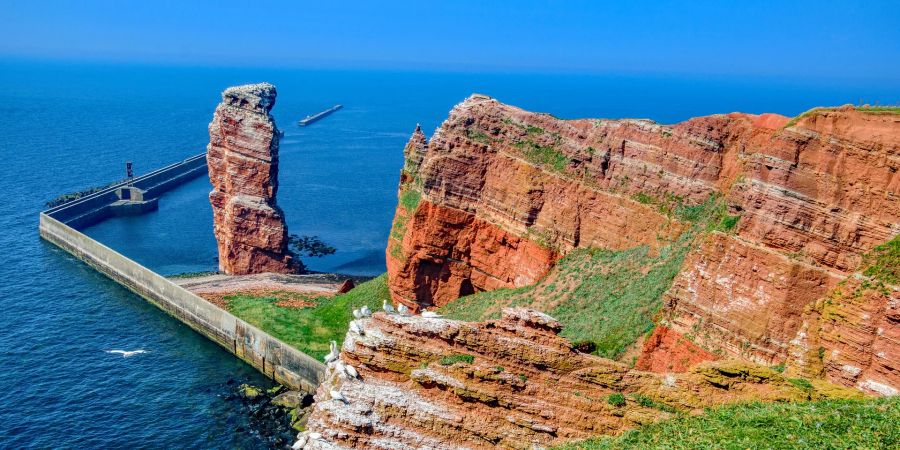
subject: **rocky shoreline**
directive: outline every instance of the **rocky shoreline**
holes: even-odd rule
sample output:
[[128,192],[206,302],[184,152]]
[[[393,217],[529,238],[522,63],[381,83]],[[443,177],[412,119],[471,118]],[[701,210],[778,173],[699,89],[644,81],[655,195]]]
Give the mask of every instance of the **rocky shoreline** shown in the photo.
[[280,384],[268,389],[244,383],[232,382],[230,391],[225,396],[226,401],[240,403],[240,408],[249,420],[246,427],[239,425],[234,431],[238,433],[248,432],[254,435],[268,448],[281,449],[289,449],[296,439],[297,433],[305,430],[307,420],[312,410],[313,396],[309,393],[290,390]]

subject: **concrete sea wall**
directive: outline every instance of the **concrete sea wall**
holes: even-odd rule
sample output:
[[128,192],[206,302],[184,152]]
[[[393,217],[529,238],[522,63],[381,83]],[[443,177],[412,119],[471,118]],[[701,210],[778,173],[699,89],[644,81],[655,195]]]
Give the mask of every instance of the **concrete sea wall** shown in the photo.
[[163,193],[176,187],[192,179],[207,173],[206,158],[203,153],[134,178],[130,183],[124,182],[118,183],[102,190],[67,203],[51,208],[43,213],[76,228],[82,228],[101,221],[114,215],[110,205],[118,199],[116,191],[128,184],[144,191],[144,198],[150,200],[158,197]]
[[324,374],[325,366],[317,360],[277,339],[126,257],[51,216],[54,209],[40,215],[39,233],[41,237],[65,250],[115,281],[131,290],[231,352],[277,382],[294,389],[314,392]]

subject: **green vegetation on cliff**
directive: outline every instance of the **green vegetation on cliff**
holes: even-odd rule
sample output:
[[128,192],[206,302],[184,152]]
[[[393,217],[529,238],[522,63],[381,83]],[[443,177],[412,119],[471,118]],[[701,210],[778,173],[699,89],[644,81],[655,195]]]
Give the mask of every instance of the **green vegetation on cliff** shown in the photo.
[[286,343],[318,359],[328,353],[330,340],[342,343],[352,318],[352,310],[360,307],[365,304],[373,311],[380,310],[383,299],[389,299],[385,274],[363,283],[347,293],[334,296],[310,297],[306,300],[315,305],[307,308],[277,306],[278,300],[272,297],[260,297],[237,295],[225,297],[228,311]]
[[900,284],[900,236],[896,236],[891,240],[884,244],[877,246],[865,256],[863,264],[864,267],[863,274],[870,277],[887,284]]
[[[900,114],[900,106],[867,106],[856,106],[853,108],[857,111],[873,114]],[[799,115],[792,118],[783,128],[787,128],[795,125],[802,119],[814,115],[826,112],[838,110],[840,107],[817,107],[804,112]]]
[[521,151],[524,158],[530,162],[542,167],[548,168],[556,172],[564,172],[569,162],[569,158],[557,149],[551,146],[543,146],[529,140],[515,144],[515,147]]
[[862,400],[832,400],[802,403],[757,403],[729,406],[708,410],[706,414],[694,417],[686,416],[642,427],[617,437],[604,437],[558,447],[559,450],[643,449],[684,449],[705,448],[728,449],[842,449],[856,448],[877,449],[891,449],[900,447],[900,427],[896,426],[900,418],[900,397]]
[[666,208],[671,215],[684,222],[691,223],[690,227],[672,242],[664,243],[656,250],[644,246],[618,251],[612,251],[593,248],[577,249],[560,260],[549,275],[535,285],[521,288],[490,291],[460,298],[443,307],[442,312],[449,318],[476,321],[499,318],[502,308],[510,306],[526,306],[546,312],[565,325],[561,335],[575,342],[593,344],[595,354],[614,359],[618,358],[643,335],[654,327],[654,318],[663,307],[662,298],[680,269],[688,252],[695,247],[698,238],[711,231],[730,232],[735,226],[739,217],[728,215],[723,201],[717,197],[712,197],[705,202],[692,206],[685,206],[679,201]]

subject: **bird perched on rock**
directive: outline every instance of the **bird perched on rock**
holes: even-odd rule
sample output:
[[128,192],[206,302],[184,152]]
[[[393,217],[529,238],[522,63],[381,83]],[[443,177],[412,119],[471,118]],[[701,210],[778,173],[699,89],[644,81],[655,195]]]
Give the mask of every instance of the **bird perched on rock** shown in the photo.
[[383,300],[383,309],[386,313],[390,314],[394,314],[396,312],[391,304],[389,304],[387,300]]
[[352,314],[355,319],[359,319],[363,317],[362,313],[361,313],[360,309],[353,309],[352,312]]
[[346,397],[336,390],[330,390],[330,395],[331,399],[340,401],[349,404],[349,402]]
[[364,304],[360,310],[362,316],[365,317],[370,317],[372,313],[368,306]]
[[355,379],[358,377],[358,373],[355,368],[348,364],[344,364],[343,367],[344,373],[351,379]]
[[302,433],[298,435],[298,439],[291,447],[292,450],[299,450],[303,448],[306,444],[308,441],[308,437]]
[[363,337],[364,333],[362,326],[356,321],[352,321],[349,328],[351,332],[355,333]]
[[410,310],[405,304],[401,303],[398,306],[397,311],[402,315],[408,315],[410,312]]
[[442,315],[431,311],[423,310],[421,314],[423,318],[439,318],[443,317]]
[[330,363],[338,359],[339,353],[337,346],[336,341],[332,340],[330,346],[330,352],[325,356],[324,360],[326,363]]

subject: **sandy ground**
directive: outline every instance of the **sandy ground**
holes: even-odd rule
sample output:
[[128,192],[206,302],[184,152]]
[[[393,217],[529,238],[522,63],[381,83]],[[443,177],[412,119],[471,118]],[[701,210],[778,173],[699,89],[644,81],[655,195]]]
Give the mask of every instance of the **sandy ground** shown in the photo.
[[185,278],[171,278],[170,280],[221,307],[225,307],[224,296],[239,294],[255,296],[271,296],[279,299],[279,305],[289,307],[301,307],[312,306],[304,300],[309,297],[334,294],[346,277],[330,274],[310,274],[296,275],[268,273],[248,275],[235,275],[216,274]]

